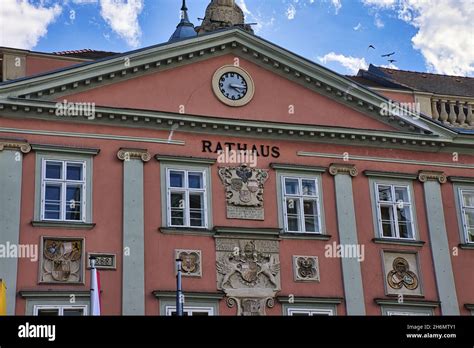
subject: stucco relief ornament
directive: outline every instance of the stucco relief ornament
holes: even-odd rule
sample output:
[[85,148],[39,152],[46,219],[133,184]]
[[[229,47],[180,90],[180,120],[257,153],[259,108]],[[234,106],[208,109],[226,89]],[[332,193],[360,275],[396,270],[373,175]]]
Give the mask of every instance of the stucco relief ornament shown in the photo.
[[263,253],[256,248],[256,242],[248,240],[237,242],[240,247],[234,248],[234,251],[226,252],[218,252],[218,257],[216,264],[218,283],[218,288],[224,291],[227,297],[226,302],[229,307],[237,306],[237,315],[265,315],[265,307],[273,307],[275,294],[280,290],[280,265],[278,253]]
[[265,255],[256,250],[254,242],[250,242],[245,246],[244,250],[235,255],[232,253],[221,261],[217,261],[217,268],[218,272],[224,275],[221,284],[221,288],[229,287],[233,287],[229,282],[230,278],[235,274],[241,275],[239,280],[241,280],[247,285],[255,286],[260,275],[267,277],[269,281],[273,286],[278,287],[278,283],[275,277],[280,271],[280,264],[275,261],[272,255]]
[[[245,163],[237,167],[219,167],[219,175],[225,187],[227,207],[227,217],[231,218],[248,219],[263,220],[263,204],[264,200],[263,195],[264,184],[268,177],[268,170],[253,168],[248,167]],[[248,210],[249,207],[258,209]]]
[[59,240],[49,239],[44,241],[43,257],[42,278],[41,280],[45,282],[81,282],[82,242],[79,240],[72,240],[63,241]]
[[409,266],[408,261],[401,257],[397,257],[393,262],[393,270],[390,271],[387,276],[387,281],[390,287],[394,289],[399,289],[404,287],[410,290],[415,290],[418,286],[418,279],[415,273],[409,270]]

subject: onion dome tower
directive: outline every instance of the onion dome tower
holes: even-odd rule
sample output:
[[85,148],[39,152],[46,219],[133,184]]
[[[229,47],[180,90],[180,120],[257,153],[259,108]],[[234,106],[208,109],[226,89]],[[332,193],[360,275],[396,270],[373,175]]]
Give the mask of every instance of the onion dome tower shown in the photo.
[[253,31],[250,25],[244,23],[244,15],[242,10],[235,2],[235,0],[212,0],[206,9],[205,16],[200,27],[196,27],[196,31],[199,35],[221,29],[234,27],[238,27],[253,34]]
[[176,29],[170,38],[168,42],[172,42],[196,36],[196,32],[193,23],[190,22],[189,19],[185,0],[183,0],[181,10],[181,20],[177,26]]

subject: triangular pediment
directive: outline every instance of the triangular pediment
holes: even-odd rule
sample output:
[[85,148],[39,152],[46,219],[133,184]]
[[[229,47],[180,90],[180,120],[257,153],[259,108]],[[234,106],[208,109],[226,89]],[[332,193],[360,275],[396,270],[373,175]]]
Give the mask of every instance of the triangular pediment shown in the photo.
[[[126,53],[113,57],[60,70],[54,72],[13,81],[0,85],[0,98],[55,102],[65,100],[76,102],[94,102],[99,106],[114,108],[139,109],[234,119],[347,128],[434,135],[451,133],[448,129],[419,115],[411,114],[381,113],[381,108],[390,100],[332,71],[285,50],[269,42],[238,29],[231,29],[182,41],[154,46]],[[236,58],[256,79],[256,91],[253,101],[241,108],[229,108],[213,98],[209,78],[210,73],[223,64],[232,64]]]

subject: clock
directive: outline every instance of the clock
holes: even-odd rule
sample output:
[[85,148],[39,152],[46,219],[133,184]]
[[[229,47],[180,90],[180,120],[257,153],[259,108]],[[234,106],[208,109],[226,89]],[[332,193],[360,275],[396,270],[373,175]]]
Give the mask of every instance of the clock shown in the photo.
[[253,96],[255,89],[253,81],[248,72],[241,68],[233,65],[227,65],[218,69],[214,74],[212,81],[212,86],[214,93],[218,99],[226,105],[236,107],[245,105],[250,102]]

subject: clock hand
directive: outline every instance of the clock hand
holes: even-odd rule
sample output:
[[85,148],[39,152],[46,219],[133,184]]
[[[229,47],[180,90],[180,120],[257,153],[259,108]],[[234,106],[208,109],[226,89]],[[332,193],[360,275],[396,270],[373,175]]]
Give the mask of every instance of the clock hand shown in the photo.
[[230,84],[230,87],[237,89],[237,88],[244,89],[245,87],[244,85],[236,84]]

